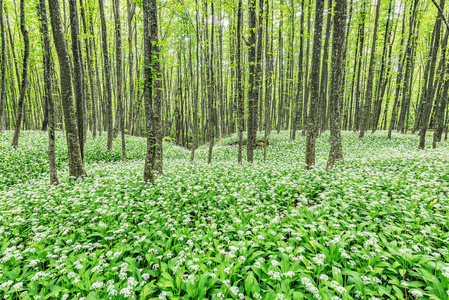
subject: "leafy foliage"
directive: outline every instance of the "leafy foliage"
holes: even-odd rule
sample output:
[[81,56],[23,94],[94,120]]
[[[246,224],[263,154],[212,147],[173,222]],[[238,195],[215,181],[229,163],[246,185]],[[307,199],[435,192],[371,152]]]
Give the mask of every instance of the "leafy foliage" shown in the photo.
[[397,135],[387,142],[385,131],[368,136],[361,142],[355,133],[343,133],[345,165],[338,165],[330,172],[324,171],[328,148],[328,135],[324,134],[317,142],[317,168],[309,172],[303,171],[304,140],[290,141],[287,132],[271,136],[272,145],[268,149],[268,164],[261,164],[262,150],[255,150],[256,163],[239,165],[236,161],[237,147],[215,147],[213,166],[206,165],[207,145],[198,149],[196,163],[188,163],[189,152],[170,143],[164,145],[164,174],[152,186],[142,183],[143,157],[146,145],[143,139],[127,137],[128,161],[121,163],[118,147],[111,153],[103,152],[105,139],[89,140],[86,145],[86,169],[89,178],[68,182],[65,138],[58,134],[57,151],[60,187],[49,186],[47,181],[45,133],[24,132],[19,150],[9,149],[10,132],[0,134],[1,164],[3,189],[0,193],[0,218],[1,254],[0,297],[8,295],[13,299],[84,299],[324,299],[413,299],[421,296],[430,299],[448,299],[449,245],[449,152],[447,143],[435,150],[416,151],[417,137]]

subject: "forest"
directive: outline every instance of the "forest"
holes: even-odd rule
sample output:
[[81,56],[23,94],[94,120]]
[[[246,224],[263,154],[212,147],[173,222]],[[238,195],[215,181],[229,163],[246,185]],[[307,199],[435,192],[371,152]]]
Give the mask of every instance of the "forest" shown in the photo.
[[449,46],[449,2],[437,0],[0,0],[0,296],[4,299],[208,299],[273,300],[294,299],[345,300],[416,299],[449,300]]

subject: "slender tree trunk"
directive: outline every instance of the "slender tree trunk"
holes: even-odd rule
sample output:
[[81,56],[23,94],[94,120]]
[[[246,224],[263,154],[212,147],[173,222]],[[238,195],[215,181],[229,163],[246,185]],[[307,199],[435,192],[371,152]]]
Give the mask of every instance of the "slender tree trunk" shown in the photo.
[[283,20],[284,0],[280,0],[280,7],[279,5],[280,12],[279,38],[278,36],[279,43],[278,49],[279,61],[278,59],[279,67],[279,93],[278,110],[278,114],[276,128],[278,134],[280,133],[283,116],[284,96],[284,66],[283,50],[284,52],[283,45]]
[[144,182],[154,183],[155,172],[154,171],[154,156],[155,144],[156,142],[152,124],[153,108],[152,102],[153,78],[151,63],[152,59],[151,58],[152,51],[151,42],[151,31],[150,27],[151,21],[151,9],[150,0],[142,0],[143,10],[144,41],[144,64],[145,72],[144,93],[144,97],[146,126],[147,148],[147,152],[145,160],[144,173]]
[[[428,127],[430,113],[434,102],[435,88],[434,78],[435,74],[435,69],[437,58],[440,42],[441,25],[443,14],[439,10],[435,23],[435,28],[436,32],[434,42],[429,55],[430,59],[428,62],[430,66],[428,81],[423,84],[428,86],[423,91],[424,95],[422,95],[423,103],[424,103],[423,108],[422,122],[419,134],[420,134],[419,149],[424,149],[425,147],[426,134]],[[445,0],[441,0],[440,6],[443,11],[444,9]]]
[[405,53],[406,57],[406,64],[404,80],[403,99],[401,105],[401,109],[398,122],[398,131],[405,132],[405,119],[407,112],[409,108],[411,97],[411,85],[413,78],[413,68],[414,54],[415,52],[414,47],[416,43],[417,31],[415,34],[416,11],[418,0],[415,0],[411,17],[410,24],[409,35],[408,39]]
[[[436,143],[441,142],[443,130],[445,122],[444,113],[447,109],[448,100],[449,84],[449,79],[441,80],[444,78],[439,78],[443,86],[443,91],[441,95],[441,101],[437,111],[437,119],[433,139],[433,148],[436,148]],[[449,60],[446,59],[447,55],[447,49],[444,49],[444,54],[442,59],[442,63],[445,63],[445,72],[446,76],[449,76]],[[445,40],[447,38],[449,31],[446,31],[446,35]],[[447,116],[446,119],[447,122]]]
[[54,120],[55,110],[54,103],[52,95],[51,78],[51,53],[50,40],[48,32],[47,16],[46,9],[45,0],[39,0],[39,4],[41,20],[41,28],[43,36],[44,44],[44,54],[43,58],[44,70],[44,85],[46,101],[48,105],[48,152],[50,185],[56,184],[55,185],[59,184],[57,176],[57,172],[55,154],[55,124]]
[[[260,22],[258,30],[257,27],[256,4],[255,0],[249,0],[249,29],[250,33],[249,38],[249,48],[248,52],[249,70],[249,94],[248,109],[249,113],[248,118],[248,131],[247,154],[247,161],[250,163],[254,162],[253,153],[256,143],[257,125],[257,115],[259,92],[259,87],[261,68],[260,62],[261,58],[262,36],[262,22]],[[263,1],[261,1],[259,9],[259,14],[263,15]],[[259,42],[257,50],[257,57],[256,54],[256,35],[258,35],[258,40]]]
[[122,73],[122,49],[121,32],[120,9],[120,0],[114,0],[115,25],[116,43],[116,66],[117,88],[117,102],[120,119],[121,142],[122,150],[122,161],[126,160],[126,148],[124,131],[125,131],[124,121],[125,121],[123,100],[122,89],[123,80]]
[[268,137],[270,133],[270,120],[271,122],[270,114],[271,116],[270,103],[272,90],[273,68],[272,62],[273,60],[273,55],[269,48],[269,40],[268,36],[269,26],[269,0],[266,0],[266,11],[265,15],[266,29],[266,48],[265,52],[266,60],[266,83],[265,87],[266,91],[265,92],[265,124],[264,147],[264,156],[263,161],[266,162],[267,149],[268,143]]
[[128,47],[129,55],[128,53],[129,67],[129,99],[130,103],[129,104],[128,130],[128,134],[132,135],[133,131],[134,107],[134,98],[135,94],[134,89],[133,54],[133,33],[132,35],[133,30],[132,21],[134,17],[135,13],[136,5],[133,1],[127,0],[127,7],[128,15],[127,13],[128,31]]
[[162,86],[162,76],[160,62],[160,57],[158,31],[158,26],[157,7],[156,0],[143,0],[144,18],[144,33],[145,55],[144,53],[146,74],[145,79],[145,107],[146,117],[147,139],[147,152],[145,160],[144,175],[144,181],[153,183],[155,178],[158,174],[162,175],[162,137],[161,114]]
[[4,24],[3,15],[3,0],[0,0],[0,28],[1,42],[2,46],[0,60],[1,73],[0,94],[0,132],[5,130],[6,117],[5,112],[5,99],[6,89],[5,85],[6,79],[6,41]]
[[297,126],[301,117],[302,108],[304,110],[303,103],[304,99],[303,80],[303,72],[304,38],[304,31],[304,26],[303,28],[304,20],[304,2],[302,2],[301,10],[300,33],[300,42],[299,57],[298,62],[297,91],[295,103],[295,111],[292,129],[291,137],[292,141],[296,139]]
[[356,86],[355,99],[354,124],[353,130],[355,131],[359,130],[360,120],[360,95],[361,93],[360,88],[362,76],[362,62],[364,45],[365,35],[366,10],[366,0],[362,0],[362,4],[361,19],[359,27],[359,38],[358,44],[359,42],[358,56],[359,54],[358,61],[357,82]]
[[[323,55],[321,71],[320,98],[319,107],[320,111],[319,113],[320,131],[327,131],[327,120],[328,122],[327,111],[328,85],[328,66],[329,46],[329,42],[331,33],[332,13],[332,0],[328,0],[328,7],[326,27],[326,35],[324,44],[323,49]],[[344,40],[344,37],[341,39]]]
[[[381,69],[379,75],[377,91],[377,99],[375,102],[374,107],[373,118],[372,133],[374,133],[377,129],[380,117],[384,93],[385,93],[388,74],[388,70],[386,70],[387,64],[386,60],[388,46],[391,50],[390,37],[391,37],[390,24],[390,16],[393,9],[393,1],[390,1],[389,8],[387,16],[386,26],[384,36],[384,42],[381,63]],[[387,75],[384,73],[387,72]]]
[[[391,139],[392,131],[394,127],[396,122],[397,110],[397,105],[398,105],[401,88],[401,85],[403,73],[403,68],[405,63],[406,55],[405,57],[405,52],[404,50],[404,54],[400,53],[399,60],[400,64],[399,64],[397,76],[396,81],[396,87],[395,96],[393,104],[392,113],[388,132],[387,139],[389,140]],[[401,49],[402,47],[404,42],[405,18],[405,12],[404,15],[402,23],[403,31],[402,29],[401,45]]]
[[370,62],[368,73],[367,87],[365,96],[365,100],[364,115],[361,124],[359,138],[363,140],[365,132],[367,130],[371,113],[372,99],[374,80],[374,72],[375,56],[377,36],[378,25],[380,10],[381,0],[378,0],[376,10],[376,14],[372,42]]
[[307,133],[305,157],[306,168],[309,170],[315,167],[315,147],[318,127],[317,112],[317,108],[319,101],[319,84],[322,38],[323,15],[324,5],[324,1],[320,0],[316,0],[315,28],[314,33],[312,56],[312,61],[310,79],[310,87],[311,91],[310,96],[310,108],[307,123]]
[[[199,58],[199,47],[200,43],[199,34],[199,17],[198,0],[195,1],[196,7],[196,82],[195,93],[193,101],[193,129],[192,127],[193,143],[191,153],[191,162],[193,162],[195,155],[195,151],[198,146],[198,102],[199,92],[200,72],[199,67],[200,63]],[[191,74],[192,78],[193,81],[193,74]]]
[[[92,52],[90,38],[86,38],[85,41],[86,61],[87,59],[88,73],[89,80],[91,95],[91,120],[92,122],[91,127],[93,138],[94,139],[96,138],[97,124],[97,113],[96,88],[93,77],[94,76],[93,67],[93,61],[92,57],[93,53]],[[82,0],[80,0],[80,6],[81,16],[83,24],[83,31],[86,36],[90,33],[89,32],[87,25],[85,13],[85,8]]]
[[[214,22],[215,24],[214,15],[214,4],[215,3],[211,2],[211,17],[212,23],[211,25],[210,52],[206,66],[209,70],[208,83],[208,137],[210,145],[209,144],[208,164],[210,164],[212,160],[212,152],[214,144],[214,130],[215,124],[214,101],[214,92],[215,82],[213,66],[213,62],[214,42]],[[206,35],[208,30],[206,29]]]
[[242,35],[241,37],[242,27],[242,0],[239,0],[237,19],[238,17],[237,26],[237,82],[238,104],[238,108],[237,112],[238,120],[238,136],[239,142],[238,157],[238,161],[241,165],[242,161],[243,137],[243,132],[244,124],[243,120],[244,110],[244,104],[242,84],[242,79],[241,56],[241,43]]
[[48,0],[50,12],[52,29],[55,47],[57,52],[60,68],[60,73],[61,91],[67,142],[69,162],[69,176],[72,178],[77,178],[86,176],[80,149],[79,139],[76,118],[73,103],[72,83],[71,72],[65,71],[63,70],[70,70],[70,59],[64,34],[62,25],[59,0]]
[[80,150],[82,160],[84,160],[84,118],[83,120],[84,112],[84,91],[82,82],[82,78],[81,61],[82,60],[78,37],[79,37],[79,23],[78,18],[77,5],[76,0],[69,0],[71,29],[73,65],[74,86],[77,120],[77,125],[79,138]]
[[346,8],[346,0],[336,0],[334,11],[333,32],[332,57],[332,71],[331,78],[330,101],[330,110],[331,120],[330,124],[331,138],[330,137],[331,146],[326,169],[332,169],[336,161],[343,161],[341,134],[341,109],[340,111],[341,100],[343,95],[342,74],[345,63],[343,59],[344,53],[345,38]]
[[309,63],[310,45],[311,33],[310,33],[312,25],[311,26],[312,5],[310,0],[308,3],[308,9],[307,32],[307,42],[305,60],[304,84],[303,119],[303,126],[302,137],[306,136],[306,131],[308,130],[309,104],[310,93],[309,78],[310,74],[309,73]]
[[102,34],[103,56],[104,72],[106,91],[107,116],[106,118],[107,120],[108,135],[107,144],[107,151],[112,151],[113,131],[113,124],[112,101],[111,78],[109,66],[109,59],[107,39],[107,30],[104,12],[103,0],[99,0],[100,19],[101,19]]
[[24,41],[24,52],[22,70],[22,80],[18,108],[17,112],[17,116],[14,134],[12,143],[12,147],[17,148],[18,146],[20,132],[22,123],[24,108],[25,96],[28,85],[28,75],[29,53],[29,40],[28,31],[26,27],[25,20],[25,15],[24,0],[20,0],[20,25],[21,31]]

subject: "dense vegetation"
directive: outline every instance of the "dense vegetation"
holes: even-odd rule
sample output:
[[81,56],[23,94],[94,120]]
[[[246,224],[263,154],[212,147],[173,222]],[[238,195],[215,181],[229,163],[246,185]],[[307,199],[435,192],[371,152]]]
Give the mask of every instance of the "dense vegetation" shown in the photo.
[[143,160],[146,144],[145,139],[126,137],[128,161],[122,163],[119,146],[109,153],[105,151],[106,139],[87,140],[85,166],[89,178],[68,181],[66,145],[61,134],[57,135],[57,162],[60,186],[49,186],[46,165],[46,134],[39,132],[22,132],[21,148],[13,149],[9,145],[13,132],[3,132],[0,137],[1,166],[2,178],[0,197],[0,222],[1,250],[0,297],[16,299],[211,299],[387,299],[449,299],[449,205],[449,145],[446,141],[437,149],[417,150],[415,136],[394,134],[391,141],[386,140],[386,132],[378,132],[359,141],[356,133],[343,133],[345,165],[339,164],[331,171],[324,170],[329,149],[327,133],[317,140],[317,167],[311,171],[305,171],[303,160],[306,139],[290,140],[287,132],[271,136],[267,156],[268,164],[260,163],[264,151],[255,149],[255,164],[238,164],[235,159],[238,147],[225,145],[235,142],[236,136],[223,140],[223,146],[216,146],[213,154],[216,160],[212,166],[207,164],[207,146],[199,147],[194,164],[188,161],[190,154],[187,150],[164,142],[164,176],[156,178],[154,186],[142,182]]
[[25,0],[0,0],[0,299],[44,299],[210,299],[271,300],[294,299],[342,300],[357,299],[449,299],[449,100],[449,5],[444,0]]

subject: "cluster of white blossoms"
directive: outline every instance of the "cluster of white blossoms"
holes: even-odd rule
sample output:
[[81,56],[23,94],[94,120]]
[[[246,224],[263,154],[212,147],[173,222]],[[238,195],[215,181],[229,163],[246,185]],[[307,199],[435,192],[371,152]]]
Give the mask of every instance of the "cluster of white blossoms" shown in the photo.
[[[287,133],[270,137],[269,164],[240,165],[228,158],[236,154],[233,147],[220,147],[215,150],[213,168],[205,162],[207,149],[199,147],[195,164],[188,162],[189,152],[164,144],[164,176],[158,178],[153,186],[141,183],[142,160],[130,160],[125,163],[94,162],[90,152],[102,153],[102,142],[89,140],[86,146],[86,166],[89,177],[75,182],[66,181],[66,163],[62,157],[61,183],[58,188],[47,186],[47,175],[3,189],[0,185],[0,237],[6,246],[1,256],[0,296],[14,297],[14,289],[28,293],[29,298],[40,297],[30,286],[40,284],[44,290],[50,282],[59,279],[64,289],[58,296],[79,299],[93,292],[100,298],[134,297],[150,284],[151,297],[167,298],[172,294],[181,297],[188,294],[206,275],[211,285],[205,297],[239,298],[243,295],[261,300],[270,295],[279,299],[291,297],[278,287],[301,281],[300,293],[311,293],[317,300],[324,296],[318,291],[334,282],[334,300],[347,297],[364,297],[360,292],[347,289],[355,273],[373,290],[368,299],[381,298],[381,288],[391,284],[389,277],[396,276],[390,269],[402,269],[428,284],[433,285],[419,271],[422,259],[430,259],[439,270],[426,266],[436,281],[443,282],[449,275],[445,246],[449,241],[436,239],[447,231],[449,186],[444,171],[449,162],[449,150],[442,146],[432,152],[416,151],[413,137],[394,136],[391,142],[376,134],[361,142],[348,133],[343,134],[345,145],[345,164],[328,173],[322,168],[328,153],[326,133],[317,142],[317,168],[311,172],[304,172],[302,163],[304,144],[301,139],[290,143]],[[251,271],[258,293],[244,291],[244,282]],[[130,137],[132,153],[145,152],[146,144]],[[0,134],[0,149],[5,157],[16,156]],[[425,292],[410,285],[401,285],[399,280],[398,287],[416,297]],[[347,280],[342,280],[332,267],[345,265]],[[16,268],[28,270],[27,277],[10,277]],[[159,284],[163,280],[171,281],[176,289]],[[86,291],[80,291],[80,283],[87,283]],[[39,143],[45,149],[45,140],[43,136]],[[414,256],[409,265],[402,262]]]
[[314,285],[310,279],[306,277],[301,277],[301,282],[309,293],[313,294],[314,298],[320,300],[322,299],[319,292],[318,288]]

